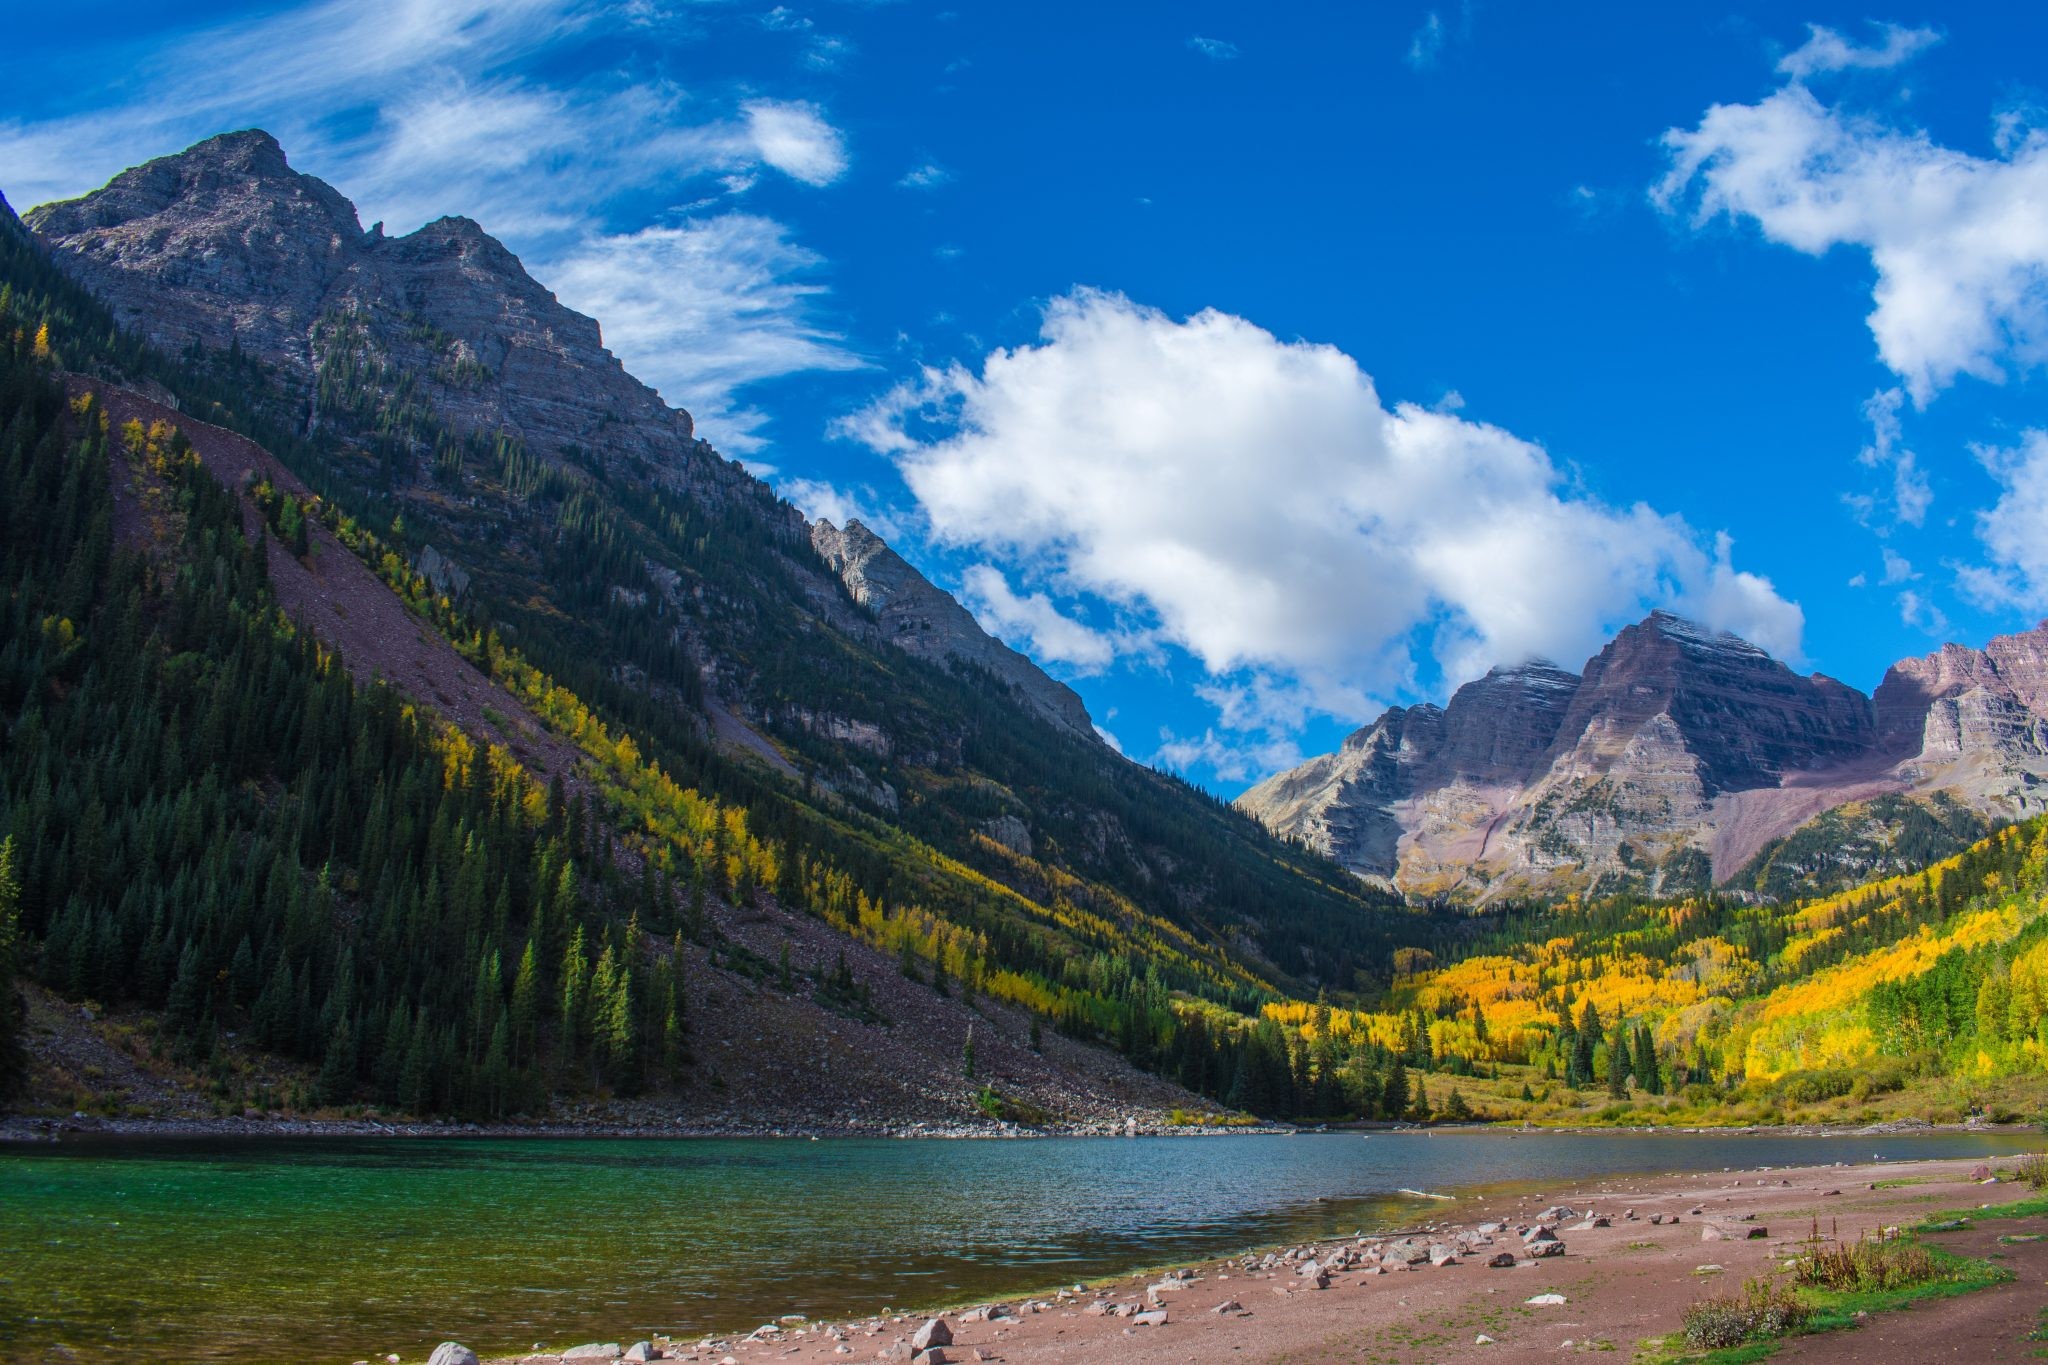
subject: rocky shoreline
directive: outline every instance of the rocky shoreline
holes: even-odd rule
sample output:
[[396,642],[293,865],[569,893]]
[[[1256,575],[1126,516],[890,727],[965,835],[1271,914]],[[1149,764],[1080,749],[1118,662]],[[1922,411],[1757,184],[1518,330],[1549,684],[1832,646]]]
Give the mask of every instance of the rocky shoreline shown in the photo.
[[[1932,1209],[1997,1207],[2030,1193],[2012,1180],[2012,1159],[1892,1162],[1596,1181],[1552,1194],[1477,1199],[1411,1229],[1256,1251],[1216,1261],[1153,1270],[1094,1285],[1074,1284],[1016,1301],[818,1322],[790,1313],[743,1333],[585,1343],[487,1359],[483,1365],[569,1365],[573,1362],[672,1360],[707,1365],[859,1359],[938,1365],[1115,1359],[1121,1362],[1294,1358],[1304,1352],[1375,1353],[1396,1345],[1427,1345],[1431,1361],[1520,1359],[1538,1350],[1627,1350],[1638,1340],[1675,1331],[1684,1308],[1702,1294],[1772,1270],[1811,1242],[1852,1242],[1867,1232],[1917,1222]],[[436,1349],[430,1365],[473,1365],[478,1355],[452,1341]]]
[[777,1123],[739,1118],[677,1118],[671,1123],[594,1120],[479,1123],[450,1120],[303,1119],[276,1115],[112,1118],[81,1113],[64,1117],[16,1115],[0,1119],[0,1144],[99,1138],[396,1138],[417,1139],[492,1138],[777,1138],[795,1140],[870,1138],[945,1140],[1020,1140],[1067,1137],[1191,1137],[1241,1135],[1287,1136],[1317,1132],[1390,1131],[1697,1134],[1712,1133],[1831,1137],[1993,1131],[1995,1126],[1980,1120],[1945,1125],[1911,1118],[1866,1125],[1606,1126],[1602,1125],[1438,1124],[1422,1130],[1413,1125],[1373,1122],[1310,1128],[1274,1122],[1237,1126],[1178,1124],[1154,1113],[1036,1126],[1002,1122],[885,1121],[845,1124]]
[[391,1138],[420,1139],[515,1138],[551,1139],[574,1138],[666,1139],[689,1138],[778,1138],[782,1139],[883,1138],[914,1140],[1020,1140],[1067,1137],[1193,1137],[1227,1135],[1284,1135],[1302,1131],[1286,1125],[1264,1124],[1235,1127],[1176,1124],[1156,1115],[1133,1116],[1122,1122],[1101,1120],[1031,1127],[1001,1122],[977,1124],[923,1121],[842,1125],[778,1124],[743,1120],[709,1121],[679,1119],[671,1124],[620,1122],[567,1122],[495,1123],[231,1116],[218,1118],[107,1118],[81,1113],[64,1118],[18,1116],[0,1120],[0,1144],[103,1138]]

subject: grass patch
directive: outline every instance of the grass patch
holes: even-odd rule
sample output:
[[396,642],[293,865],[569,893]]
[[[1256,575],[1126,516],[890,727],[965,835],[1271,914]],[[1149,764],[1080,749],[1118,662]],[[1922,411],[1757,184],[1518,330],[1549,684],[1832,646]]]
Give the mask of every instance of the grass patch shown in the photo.
[[1792,1272],[1797,1287],[1766,1278],[1747,1282],[1741,1291],[1711,1295],[1686,1310],[1681,1334],[1643,1341],[1637,1357],[1641,1365],[1674,1365],[1680,1361],[1702,1365],[1747,1365],[1767,1359],[1785,1336],[1840,1330],[1854,1326],[1863,1317],[1898,1309],[1911,1303],[1956,1297],[2012,1280],[2014,1274],[2005,1267],[1917,1243],[1912,1232],[1859,1243],[1855,1247],[1817,1249],[1802,1257]]

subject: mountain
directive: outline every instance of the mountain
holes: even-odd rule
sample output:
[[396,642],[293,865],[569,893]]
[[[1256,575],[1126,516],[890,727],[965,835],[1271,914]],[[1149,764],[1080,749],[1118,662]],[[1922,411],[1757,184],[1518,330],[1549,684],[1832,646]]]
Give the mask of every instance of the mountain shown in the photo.
[[396,406],[419,404],[456,435],[514,435],[537,453],[578,449],[612,462],[642,461],[670,482],[735,483],[741,477],[694,437],[692,420],[632,377],[602,344],[598,323],[563,306],[528,275],[516,257],[467,217],[443,217],[397,239],[362,227],[352,204],[328,184],[290,169],[281,146],[266,132],[250,130],[220,136],[122,173],[91,196],[34,209],[27,224],[70,274],[109,306],[118,320],[170,352],[235,350],[273,369],[305,401],[305,425],[344,420],[327,410],[348,396],[359,371]]
[[[1776,884],[1790,863],[1771,864],[1798,831],[1823,813],[1848,806],[1895,835],[1912,823],[1967,844],[1984,826],[1953,811],[2005,821],[2043,808],[2048,774],[2048,626],[1993,641],[1982,651],[1955,646],[1892,666],[1873,698],[1824,675],[1800,676],[1747,641],[1660,611],[1622,631],[1575,675],[1544,662],[1497,670],[1458,689],[1447,706],[1396,707],[1346,739],[1340,750],[1258,783],[1237,804],[1275,832],[1321,851],[1358,874],[1418,892],[1484,899],[1568,889],[1679,891],[1721,883]],[[1882,870],[1884,835],[1865,829],[1869,852],[1836,867],[1841,876]],[[1904,794],[1922,801],[1870,803]],[[1794,851],[1814,859],[1810,840]]]
[[[135,168],[83,199],[37,208],[0,234],[11,451],[24,519],[0,671],[0,819],[25,849],[24,926],[38,977],[58,995],[149,1013],[187,1059],[265,1047],[319,1072],[302,1093],[493,1114],[645,1088],[670,1112],[789,1113],[809,1092],[842,1111],[858,1096],[808,1077],[820,1049],[902,1061],[875,1108],[955,1115],[1003,1109],[963,1081],[958,1053],[970,1025],[1025,1107],[1079,1112],[1132,1089],[1103,1050],[1220,1099],[1258,1051],[1248,1015],[1281,996],[1377,990],[1396,951],[1435,932],[1427,920],[1178,780],[1131,763],[1099,740],[1078,697],[997,640],[864,526],[811,525],[618,365],[593,321],[564,308],[477,224],[451,218],[391,239],[259,133],[244,131]],[[80,848],[130,868],[125,879],[74,874]],[[694,1001],[686,1048],[659,1012],[662,999]],[[492,1046],[496,1009],[512,1011],[507,1051]],[[237,729],[275,704],[282,730]],[[622,1002],[601,1021],[584,988]]]

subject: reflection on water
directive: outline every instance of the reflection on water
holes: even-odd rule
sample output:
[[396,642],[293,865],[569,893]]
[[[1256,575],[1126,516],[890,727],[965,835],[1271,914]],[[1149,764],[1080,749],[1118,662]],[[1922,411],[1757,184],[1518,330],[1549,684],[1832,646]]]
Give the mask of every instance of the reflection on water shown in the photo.
[[830,1317],[1004,1295],[1257,1245],[1396,1226],[1445,1206],[1396,1193],[1595,1176],[2023,1151],[2028,1135],[1810,1138],[1736,1135],[1385,1133],[1298,1136],[964,1142],[732,1140],[149,1141],[0,1149],[0,1356],[38,1359],[49,1346],[127,1350],[137,1358],[275,1359],[282,1350],[347,1360],[392,1350],[411,1357],[446,1336],[496,1350],[660,1331],[744,1330],[785,1312]]

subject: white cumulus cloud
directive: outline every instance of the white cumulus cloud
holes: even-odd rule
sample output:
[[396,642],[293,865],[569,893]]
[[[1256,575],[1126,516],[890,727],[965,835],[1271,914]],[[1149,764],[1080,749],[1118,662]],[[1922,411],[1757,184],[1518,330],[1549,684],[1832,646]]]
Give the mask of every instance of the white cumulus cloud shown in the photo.
[[2028,368],[2048,358],[2048,134],[2008,123],[1997,157],[1980,157],[1941,145],[1923,133],[1825,104],[1796,80],[1753,104],[1714,105],[1693,129],[1671,129],[1663,139],[1671,164],[1654,197],[1668,211],[1689,210],[1696,226],[1721,217],[1753,222],[1767,239],[1816,256],[1844,245],[1867,253],[1876,273],[1868,322],[1881,358],[1920,406],[1964,374],[1997,383],[2011,367]]
[[1663,603],[1796,659],[1803,618],[1764,578],[1734,568],[1728,546],[1642,504],[1615,507],[1577,490],[1542,448],[1499,428],[1410,404],[1387,405],[1353,359],[1331,346],[1283,340],[1246,320],[1210,309],[1180,321],[1114,293],[1078,290],[1048,305],[1038,343],[991,352],[978,367],[928,368],[841,427],[894,458],[939,543],[969,547],[1067,595],[1087,594],[1144,624],[1143,640],[1180,645],[1222,683],[1210,696],[1226,726],[1288,729],[1313,711],[1354,717],[1415,678],[1417,648],[1431,651],[1451,681],[1534,655],[1582,661],[1612,626]]

